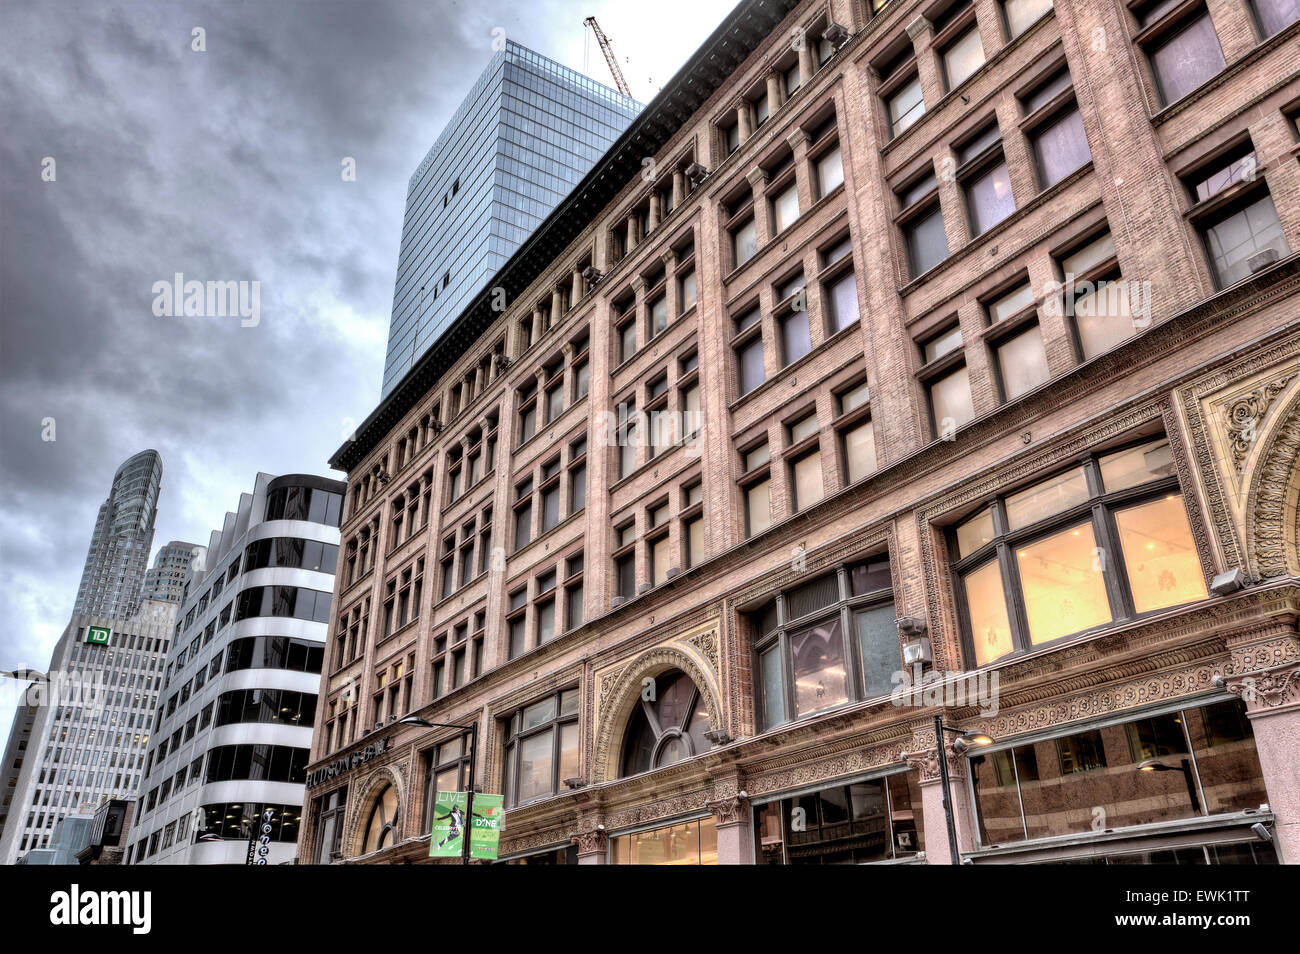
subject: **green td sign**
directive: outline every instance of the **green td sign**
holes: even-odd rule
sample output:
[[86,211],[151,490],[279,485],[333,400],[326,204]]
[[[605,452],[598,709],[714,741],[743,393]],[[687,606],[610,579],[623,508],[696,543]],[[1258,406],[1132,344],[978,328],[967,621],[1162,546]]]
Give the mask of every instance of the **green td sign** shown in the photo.
[[88,644],[108,645],[110,642],[112,631],[109,627],[88,626],[85,642]]

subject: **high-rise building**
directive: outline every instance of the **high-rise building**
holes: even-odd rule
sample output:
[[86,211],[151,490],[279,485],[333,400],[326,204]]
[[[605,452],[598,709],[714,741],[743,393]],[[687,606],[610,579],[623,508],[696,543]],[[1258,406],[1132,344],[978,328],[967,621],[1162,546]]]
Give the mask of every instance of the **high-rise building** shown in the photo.
[[146,573],[144,578],[142,598],[179,603],[183,601],[185,586],[193,562],[205,560],[206,549],[202,546],[179,541],[171,541],[160,549],[155,557],[154,564]]
[[152,543],[162,475],[161,458],[155,450],[146,450],[128,459],[115,474],[108,498],[101,506],[96,521],[73,611],[75,615],[115,618],[127,618],[134,614],[140,599]]
[[[50,849],[56,824],[67,816],[93,812],[104,799],[135,797],[144,769],[146,747],[156,707],[168,642],[179,606],[175,603],[147,600],[132,619],[75,614],[56,645],[48,670],[31,699],[31,728],[4,830],[0,837],[0,864],[11,864],[31,850]],[[18,730],[24,714],[20,708],[14,729]]]
[[[1299,22],[1295,3],[1082,0],[743,0],[496,277],[514,291],[504,312],[476,299],[333,459],[349,482],[329,660],[321,692],[300,861],[368,864],[428,861],[436,792],[467,787],[505,797],[501,857],[529,862],[630,863],[1300,863],[1300,166]],[[514,333],[588,259],[599,272],[530,340]],[[506,349],[467,399],[463,386],[495,348]],[[459,725],[478,726],[474,767]],[[413,620],[397,615],[420,580]],[[414,677],[397,691],[395,664]]]
[[246,859],[250,827],[269,809],[272,830],[264,859],[270,865],[293,859],[300,822],[305,770],[316,709],[338,551],[340,518],[345,486],[340,482],[314,476],[258,474],[252,493],[242,494],[238,507],[211,536],[206,561],[196,563],[188,578],[166,665],[132,828],[126,842],[127,864],[243,864]]
[[[0,767],[0,837],[3,836],[20,777],[23,763],[32,754],[31,735],[37,713],[36,707],[20,703],[17,707]],[[16,679],[10,687],[0,680],[0,689],[13,688],[23,691],[30,683]]]
[[513,253],[622,132],[641,107],[633,99],[509,40],[490,62],[409,181],[382,391],[388,393]]

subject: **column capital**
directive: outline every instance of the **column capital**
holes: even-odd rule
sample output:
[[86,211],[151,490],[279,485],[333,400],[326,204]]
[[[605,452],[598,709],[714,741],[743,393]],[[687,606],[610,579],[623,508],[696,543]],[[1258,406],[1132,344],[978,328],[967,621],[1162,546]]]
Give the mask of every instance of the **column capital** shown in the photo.
[[1300,711],[1300,661],[1267,670],[1228,676],[1224,677],[1224,687],[1230,693],[1240,698],[1246,704],[1248,716],[1267,714],[1288,710]]
[[759,189],[769,178],[768,172],[760,166],[755,166],[744,175],[746,179],[755,190]]
[[797,152],[801,146],[807,143],[809,139],[807,132],[801,127],[797,127],[786,137],[786,141],[792,150]]
[[600,827],[585,830],[581,830],[573,835],[571,840],[577,847],[578,856],[589,855],[604,855],[608,849],[608,835],[604,828]]
[[919,14],[905,27],[908,37],[914,41],[925,32],[932,29],[932,22],[923,15]]
[[748,800],[738,794],[707,801],[706,806],[713,813],[718,828],[739,825],[745,821],[745,807]]

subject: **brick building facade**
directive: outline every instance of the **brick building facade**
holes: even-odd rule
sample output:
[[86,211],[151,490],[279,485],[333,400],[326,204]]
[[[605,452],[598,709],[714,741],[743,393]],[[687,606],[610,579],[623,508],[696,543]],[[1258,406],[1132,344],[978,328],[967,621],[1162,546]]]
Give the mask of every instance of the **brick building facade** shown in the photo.
[[946,744],[959,852],[974,863],[1064,860],[1300,861],[1300,323],[1296,319],[1300,237],[1300,25],[1286,0],[888,2],[745,0],[333,459],[350,484],[299,862],[410,862],[427,858],[431,790],[463,788],[470,773],[461,732],[397,724],[404,717],[480,727],[475,790],[506,794],[502,856],[529,862],[950,862],[933,720],[992,737],[988,747]]

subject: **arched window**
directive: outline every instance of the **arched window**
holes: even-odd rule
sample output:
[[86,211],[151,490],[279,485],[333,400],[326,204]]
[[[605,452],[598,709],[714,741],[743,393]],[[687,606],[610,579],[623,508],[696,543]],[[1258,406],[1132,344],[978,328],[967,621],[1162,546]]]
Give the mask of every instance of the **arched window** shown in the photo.
[[653,698],[647,698],[650,693],[643,692],[629,722],[624,739],[621,778],[668,766],[709,750],[713,746],[705,735],[711,728],[709,713],[703,704],[698,689],[689,677],[677,670],[671,670],[654,679]]
[[376,798],[367,823],[365,838],[362,849],[362,855],[390,847],[394,845],[398,813],[398,798],[395,790],[390,784]]

